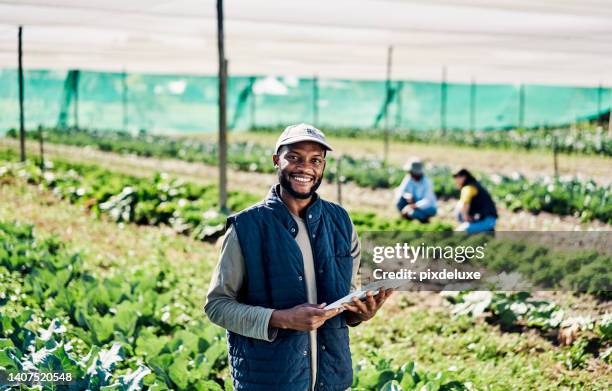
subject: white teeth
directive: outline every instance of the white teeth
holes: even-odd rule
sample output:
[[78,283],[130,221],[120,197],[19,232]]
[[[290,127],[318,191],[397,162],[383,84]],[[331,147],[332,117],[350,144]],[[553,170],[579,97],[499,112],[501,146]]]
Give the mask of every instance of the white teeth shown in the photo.
[[305,183],[310,182],[310,178],[303,177],[293,176],[293,180],[294,179],[299,182]]

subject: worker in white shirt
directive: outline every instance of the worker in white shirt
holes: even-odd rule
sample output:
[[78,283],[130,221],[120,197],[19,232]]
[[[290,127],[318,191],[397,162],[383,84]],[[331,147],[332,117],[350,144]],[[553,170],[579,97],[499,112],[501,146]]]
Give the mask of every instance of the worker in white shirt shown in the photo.
[[404,165],[404,169],[408,172],[397,189],[395,197],[396,207],[403,217],[411,220],[416,219],[423,223],[428,222],[430,218],[436,215],[437,211],[437,200],[433,190],[433,186],[430,179],[424,175],[424,166],[423,161],[417,158],[413,158]]

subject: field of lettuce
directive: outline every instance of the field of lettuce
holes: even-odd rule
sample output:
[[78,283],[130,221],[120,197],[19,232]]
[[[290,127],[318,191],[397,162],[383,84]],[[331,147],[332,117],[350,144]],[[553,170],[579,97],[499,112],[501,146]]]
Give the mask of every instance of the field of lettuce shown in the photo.
[[[204,296],[218,251],[212,243],[223,233],[226,216],[218,212],[216,186],[194,183],[162,172],[146,177],[121,173],[93,164],[82,164],[60,159],[44,162],[44,170],[36,159],[21,164],[15,151],[0,151],[0,287],[0,366],[13,371],[27,369],[71,371],[78,381],[65,389],[118,390],[230,390],[224,331],[208,322],[203,313]],[[612,388],[612,322],[609,291],[601,289],[610,285],[610,257],[591,250],[561,252],[541,246],[506,243],[496,246],[491,267],[502,272],[520,272],[536,283],[590,294],[548,294],[520,292],[399,293],[375,319],[350,331],[355,373],[353,390],[461,390],[568,389],[606,390]],[[567,180],[530,180],[523,177],[481,176],[489,188],[496,187],[495,197],[511,208],[573,215],[586,221],[594,219],[612,223],[611,189],[591,181]],[[45,130],[47,142],[92,147],[107,151],[216,164],[216,144],[161,136],[112,132]],[[372,160],[343,156],[341,180],[367,187],[392,187],[404,176],[400,168]],[[440,219],[428,226],[353,209],[349,212],[359,232],[380,230],[449,232],[453,225]],[[243,171],[270,172],[269,149],[254,143],[233,143],[229,153],[231,166]],[[431,167],[430,172],[440,197],[456,197],[448,167]],[[231,190],[228,207],[236,212],[261,199],[263,195]],[[336,181],[336,160],[329,161],[327,180]]]
[[[46,162],[45,171],[31,162],[27,164],[16,163],[17,157],[12,151],[0,152],[0,181],[23,181],[51,191],[58,197],[85,207],[96,215],[103,215],[116,223],[135,223],[139,225],[168,226],[176,233],[186,235],[198,240],[213,240],[224,232],[226,216],[218,212],[218,194],[214,186],[201,186],[159,173],[150,178],[141,178],[117,173],[92,165],[69,163],[62,161]],[[519,271],[541,286],[569,289],[593,293],[607,298],[606,287],[612,285],[612,274],[607,268],[612,259],[593,250],[564,252],[537,245],[528,245],[520,243],[496,243],[491,248],[491,267],[497,271]],[[357,232],[372,231],[419,231],[425,228],[429,231],[450,231],[453,226],[444,222],[437,222],[424,226],[417,222],[397,218],[393,219],[383,218],[369,212],[349,211]],[[240,211],[262,198],[249,193],[234,191],[229,194],[228,208],[232,211]]]
[[[612,225],[612,185],[598,185],[595,181],[561,177],[544,177],[531,180],[516,172],[513,176],[497,175],[479,175],[480,179],[497,201],[512,211],[524,210],[534,214],[546,212],[562,216],[566,215],[573,216],[584,222],[598,220]],[[133,135],[123,132],[48,129],[44,131],[45,139],[53,143],[81,146],[91,146],[106,151],[134,154],[147,157],[175,158],[192,162],[197,161],[213,165],[217,164],[217,143],[175,138],[144,133]],[[353,182],[359,186],[371,188],[389,188],[397,186],[405,174],[401,167],[384,164],[382,160],[358,158],[343,155],[341,165],[341,172],[339,178],[337,173],[338,163],[333,157],[328,158],[327,181]],[[268,147],[252,143],[233,143],[229,145],[228,160],[231,166],[239,170],[257,172],[272,172],[273,168],[268,162],[273,151]],[[456,198],[458,193],[454,186],[450,168],[443,166],[433,166],[428,168],[428,175],[434,183],[434,190],[439,198]],[[29,136],[34,139],[38,134],[31,132]]]
[[[215,248],[203,241],[189,246],[202,246],[204,261],[187,264],[163,251],[164,247],[191,240],[184,232],[197,238],[198,230],[180,231],[166,215],[183,218],[182,212],[197,210],[188,198],[205,190],[160,174],[151,182],[95,168],[58,161],[49,164],[43,174],[32,161],[24,165],[15,162],[16,154],[3,154],[0,181],[6,202],[0,208],[0,281],[5,289],[0,299],[0,365],[12,369],[34,368],[71,371],[79,380],[71,389],[133,390],[142,388],[153,389],[204,390],[229,389],[224,332],[206,321],[202,311],[203,296],[215,258]],[[556,389],[608,389],[612,379],[606,367],[610,362],[611,320],[609,314],[594,314],[589,319],[572,317],[568,306],[522,294],[499,294],[488,296],[469,294],[447,296],[448,304],[433,309],[421,307],[417,297],[401,293],[385,312],[369,324],[351,330],[356,390]],[[71,243],[44,232],[50,220],[62,227],[82,213],[98,216],[91,226],[103,224],[117,246],[125,239],[129,250],[118,256],[117,264],[108,268],[108,252],[98,248],[100,240],[91,234],[89,224],[74,234],[87,255],[71,251]],[[170,227],[175,237],[169,241],[151,240],[138,249],[135,238],[142,235],[138,227]],[[231,194],[237,210],[253,200],[244,194]],[[117,196],[125,191],[130,186],[135,198],[119,206]],[[151,253],[145,262],[134,262],[130,251],[147,252]],[[36,228],[15,220],[26,215],[36,223]],[[551,335],[563,336],[572,331],[563,344]],[[184,198],[192,208],[177,208]],[[215,207],[211,198],[210,204],[196,204],[204,208]],[[37,199],[47,194],[52,197],[43,202]],[[26,212],[25,204],[39,209]],[[36,220],[47,213],[49,221]],[[107,192],[101,183],[109,183]]]
[[[534,150],[551,151],[555,149],[560,153],[612,156],[612,136],[604,129],[591,126],[586,130],[583,125],[580,129],[520,129],[472,132],[468,131],[447,131],[444,135],[439,131],[421,131],[399,130],[390,133],[390,139],[394,141],[428,144],[464,146],[477,148],[481,147],[503,149],[515,149],[529,151]],[[384,134],[380,129],[331,128],[327,131],[328,135],[353,138],[382,139]],[[270,128],[258,128],[251,130],[254,132],[279,134],[281,126]]]

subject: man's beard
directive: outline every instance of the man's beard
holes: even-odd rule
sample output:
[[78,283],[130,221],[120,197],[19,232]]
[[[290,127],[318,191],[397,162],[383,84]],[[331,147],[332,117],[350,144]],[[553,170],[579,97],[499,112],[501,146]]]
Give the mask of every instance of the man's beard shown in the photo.
[[280,185],[285,190],[293,197],[299,199],[307,199],[311,197],[316,191],[322,183],[323,176],[319,177],[315,182],[308,193],[300,193],[296,191],[292,188],[292,185],[288,176],[283,175],[279,169],[277,173]]

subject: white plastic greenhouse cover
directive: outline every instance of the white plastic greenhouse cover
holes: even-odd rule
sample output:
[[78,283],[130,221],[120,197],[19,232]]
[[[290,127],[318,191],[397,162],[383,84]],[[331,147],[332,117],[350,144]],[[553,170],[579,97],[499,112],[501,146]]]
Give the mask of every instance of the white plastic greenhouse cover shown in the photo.
[[[417,1],[387,0],[225,0],[226,54],[231,75],[285,75],[309,77],[314,76],[353,79],[385,79],[387,46],[393,45],[393,79],[440,80],[443,66],[448,66],[448,81],[469,81],[473,76],[478,82],[527,83],[593,86],[612,83],[612,0],[439,0]],[[31,69],[75,69],[205,75],[215,75],[217,71],[216,0],[0,0],[0,67],[17,67],[17,25],[24,25],[24,65]]]

